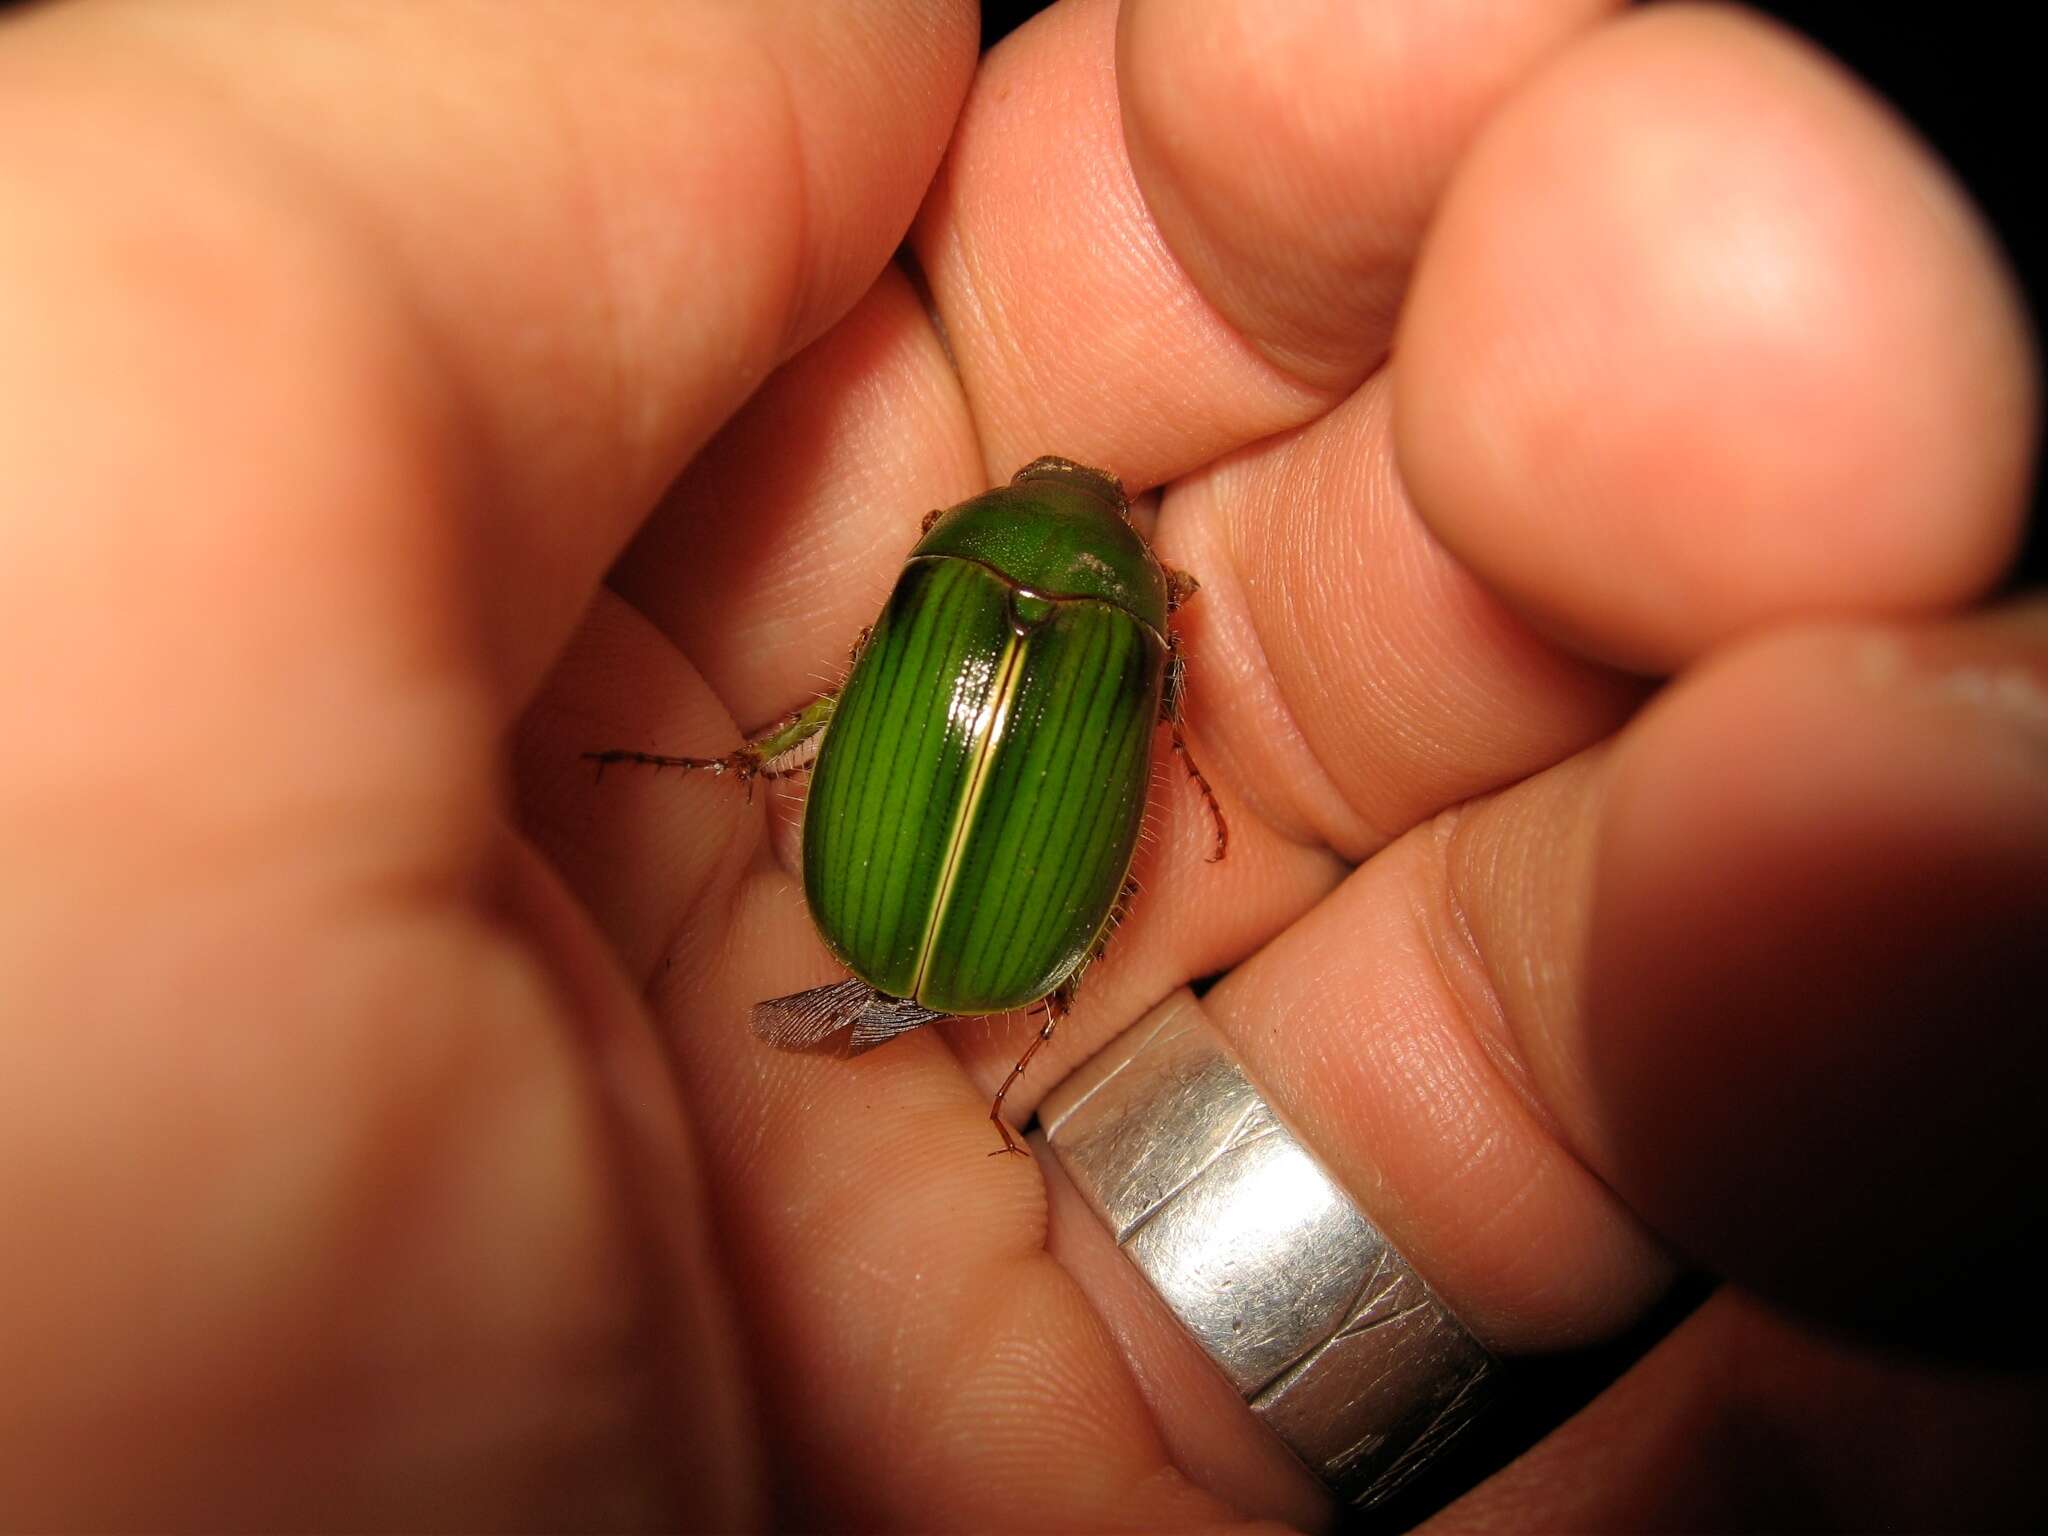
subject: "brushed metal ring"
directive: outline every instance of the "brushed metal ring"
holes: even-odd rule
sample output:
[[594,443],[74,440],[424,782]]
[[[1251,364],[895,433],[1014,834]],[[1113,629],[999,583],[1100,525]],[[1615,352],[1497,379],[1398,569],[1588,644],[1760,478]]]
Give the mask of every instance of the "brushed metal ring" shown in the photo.
[[1435,1296],[1258,1093],[1191,993],[1181,991],[1161,1004],[1045,1096],[1039,1126],[1070,1179],[1108,1226],[1118,1246],[1261,1420],[1340,1498],[1361,1509],[1385,1502],[1476,1417],[1499,1378],[1498,1362]]

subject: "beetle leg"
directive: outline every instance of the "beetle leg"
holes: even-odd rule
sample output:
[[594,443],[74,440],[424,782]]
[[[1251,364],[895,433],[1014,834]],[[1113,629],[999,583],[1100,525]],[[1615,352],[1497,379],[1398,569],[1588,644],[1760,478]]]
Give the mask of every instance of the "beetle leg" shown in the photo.
[[1002,1104],[1008,1092],[1040,1049],[1049,1041],[1070,1003],[1070,996],[1064,984],[1043,1000],[1046,1011],[1045,1024],[1010,1071],[996,1093],[990,1107],[990,1119],[1002,1138],[1003,1146],[989,1156],[1009,1154],[1024,1155],[1024,1150],[1001,1115]]
[[1170,615],[1200,590],[1200,583],[1191,573],[1171,566],[1163,566],[1167,581],[1167,610]]
[[817,738],[830,720],[837,698],[828,694],[795,711],[760,736],[731,753],[716,757],[675,756],[624,749],[585,752],[583,758],[596,762],[600,779],[606,766],[618,763],[687,770],[708,770],[715,775],[733,774],[748,786],[748,799],[752,797],[752,781],[757,777],[780,778],[806,769],[818,746]]
[[671,756],[626,749],[612,749],[583,753],[583,758],[597,763],[597,773],[600,781],[607,766],[619,763],[653,767],[658,771],[666,767],[687,770],[707,769],[719,777],[731,772],[748,785],[748,796],[751,800],[751,781],[760,771],[760,761],[749,746],[720,757]]
[[1228,845],[1228,827],[1215,793],[1190,753],[1183,733],[1182,718],[1185,687],[1185,659],[1181,649],[1178,635],[1170,635],[1166,682],[1162,694],[1161,715],[1171,732],[1172,746],[1207,805],[1215,827],[1215,847],[1207,861],[1213,863],[1224,858]]
[[775,776],[806,765],[811,755],[800,751],[822,732],[831,719],[836,703],[836,695],[824,695],[795,711],[746,745],[741,752],[752,754],[759,770]]
[[946,514],[944,508],[935,508],[924,515],[920,525],[920,536],[927,534],[939,519]]

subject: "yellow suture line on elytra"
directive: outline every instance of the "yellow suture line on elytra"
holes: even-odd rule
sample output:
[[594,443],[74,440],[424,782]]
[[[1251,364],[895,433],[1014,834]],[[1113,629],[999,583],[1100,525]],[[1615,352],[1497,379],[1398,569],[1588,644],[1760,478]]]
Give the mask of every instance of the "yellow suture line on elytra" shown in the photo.
[[1013,632],[999,661],[995,682],[976,722],[972,744],[971,775],[948,834],[947,851],[928,917],[911,994],[913,999],[921,998],[939,930],[959,874],[964,847],[996,755],[993,744],[999,739],[1017,689],[1029,640]]

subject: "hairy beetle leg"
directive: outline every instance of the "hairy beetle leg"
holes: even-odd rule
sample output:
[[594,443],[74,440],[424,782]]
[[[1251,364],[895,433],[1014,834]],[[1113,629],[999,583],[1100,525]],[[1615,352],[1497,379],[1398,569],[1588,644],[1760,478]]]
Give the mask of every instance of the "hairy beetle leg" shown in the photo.
[[656,769],[671,768],[686,770],[706,769],[719,776],[731,771],[746,781],[760,772],[760,760],[748,747],[716,758],[663,755],[627,749],[614,749],[586,752],[581,756],[598,764],[598,775],[600,780],[606,767],[621,763],[652,767]]
[[1046,1018],[1042,1028],[1010,1071],[997,1091],[991,1104],[989,1117],[1002,1139],[1004,1146],[987,1155],[998,1156],[1008,1154],[1027,1155],[1002,1116],[1002,1106],[1007,1094],[1040,1049],[1049,1041],[1072,1001],[1065,984],[1044,999]]
[[1189,752],[1178,723],[1172,724],[1172,746],[1179,755],[1188,774],[1203,798],[1214,823],[1215,837],[1214,849],[1205,862],[1220,862],[1226,855],[1228,844],[1228,827],[1215,793]]
[[618,763],[654,767],[657,771],[670,767],[686,770],[706,769],[718,777],[731,773],[746,785],[746,798],[751,804],[754,780],[759,777],[778,778],[801,771],[805,765],[786,768],[766,767],[751,745],[724,756],[715,758],[672,756],[621,749],[584,753],[584,757],[597,763],[600,780],[606,767]]
[[[1170,729],[1172,746],[1201,795],[1213,820],[1215,832],[1215,847],[1206,862],[1220,862],[1225,856],[1228,845],[1228,827],[1215,793],[1193,758],[1183,734],[1182,719],[1186,666],[1178,635],[1170,635],[1168,642],[1167,676],[1161,703],[1161,716]],[[1192,584],[1192,578],[1174,572]]]
[[767,731],[735,751],[718,757],[675,756],[625,749],[585,752],[582,757],[597,763],[600,780],[606,767],[617,763],[686,770],[707,770],[720,777],[730,772],[745,784],[751,802],[753,779],[787,777],[808,769],[821,743],[821,733],[830,720],[837,699],[828,694],[795,711]]

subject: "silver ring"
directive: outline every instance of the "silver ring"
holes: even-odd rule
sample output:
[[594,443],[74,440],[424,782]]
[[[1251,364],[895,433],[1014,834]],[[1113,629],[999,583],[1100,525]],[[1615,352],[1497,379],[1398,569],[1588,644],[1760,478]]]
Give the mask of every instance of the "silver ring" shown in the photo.
[[1387,1500],[1474,1419],[1500,1374],[1497,1361],[1441,1303],[1258,1094],[1191,994],[1169,998],[1047,1095],[1037,1116],[1047,1141],[1074,1184],[1107,1224],[1119,1247],[1259,1417],[1339,1497],[1363,1509]]

